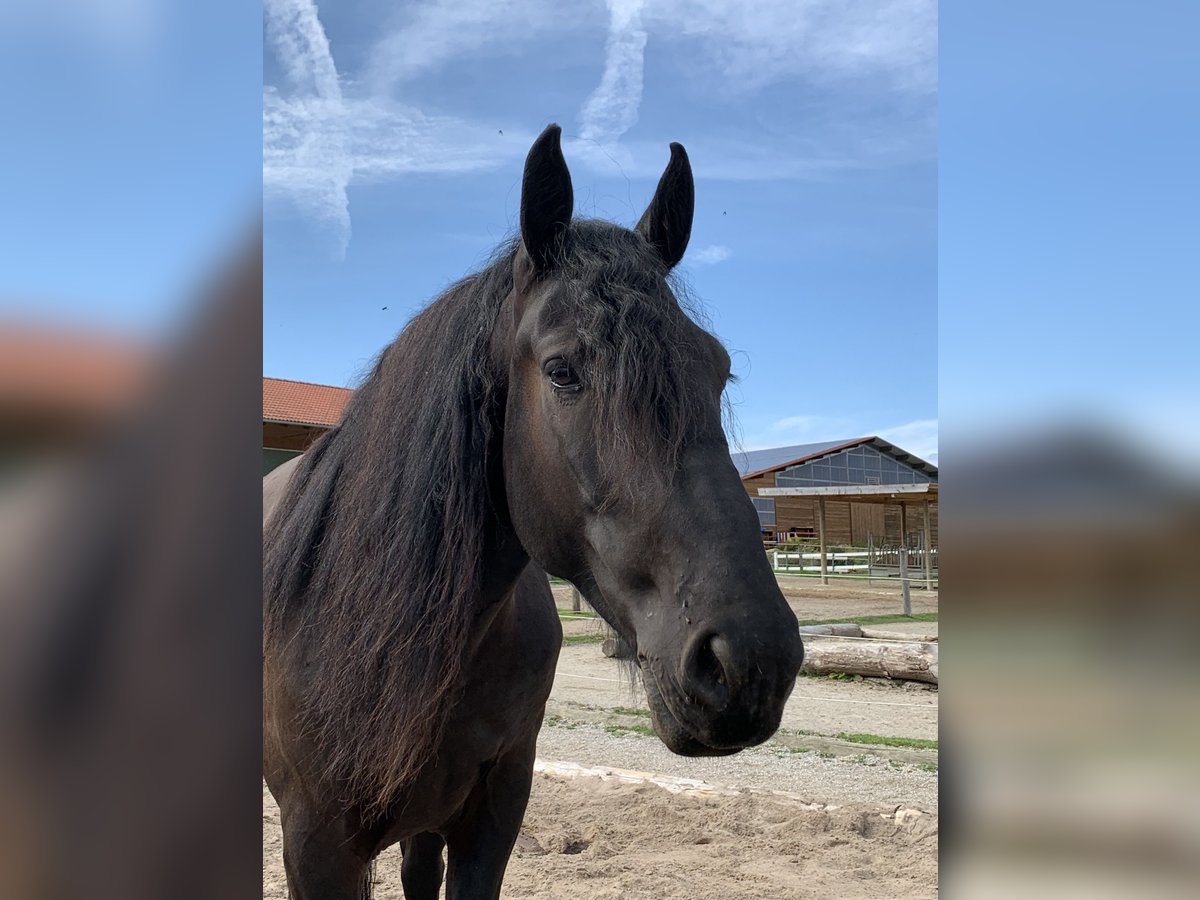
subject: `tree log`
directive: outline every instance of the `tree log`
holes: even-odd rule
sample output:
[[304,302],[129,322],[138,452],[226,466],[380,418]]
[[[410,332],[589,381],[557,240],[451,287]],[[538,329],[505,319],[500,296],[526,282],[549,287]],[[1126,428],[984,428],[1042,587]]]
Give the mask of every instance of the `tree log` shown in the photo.
[[867,638],[886,640],[929,642],[938,642],[938,636],[934,634],[907,632],[881,629],[864,626],[861,630],[861,636]]
[[828,635],[851,637],[862,637],[862,630],[859,625],[850,623],[843,624],[833,624],[800,626],[800,634],[805,635]]
[[807,636],[803,638],[805,654],[803,669],[808,674],[827,674],[838,673],[938,683],[938,644],[929,642],[864,640],[840,640],[834,637]]

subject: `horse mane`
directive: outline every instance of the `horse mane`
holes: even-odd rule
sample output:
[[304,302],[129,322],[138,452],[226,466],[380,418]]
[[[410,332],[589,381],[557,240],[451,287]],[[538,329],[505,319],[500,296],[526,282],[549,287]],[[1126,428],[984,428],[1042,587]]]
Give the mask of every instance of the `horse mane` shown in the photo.
[[[348,404],[342,423],[319,439],[300,460],[264,536],[264,652],[300,654],[305,678],[292,685],[299,728],[317,747],[326,776],[366,811],[380,813],[436,754],[447,716],[460,695],[483,581],[486,531],[493,503],[488,491],[505,374],[492,372],[489,348],[493,327],[512,285],[512,260],[519,244],[515,238],[502,243],[488,266],[451,286],[413,319],[383,352]],[[649,453],[671,468],[695,423],[700,401],[689,381],[702,335],[665,287],[663,267],[643,237],[608,222],[574,220],[555,277],[567,302],[576,303],[584,368],[597,393],[597,436],[606,457],[642,454],[637,468],[645,472]]]

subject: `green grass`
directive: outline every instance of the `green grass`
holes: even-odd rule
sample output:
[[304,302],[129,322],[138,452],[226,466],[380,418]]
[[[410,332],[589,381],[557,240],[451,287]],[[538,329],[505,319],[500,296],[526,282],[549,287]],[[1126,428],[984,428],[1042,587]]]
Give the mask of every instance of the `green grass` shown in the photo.
[[646,709],[640,709],[618,706],[612,708],[612,712],[617,714],[637,716],[646,717],[650,717],[650,712]]
[[583,619],[594,619],[598,617],[595,612],[584,610],[576,611],[561,609],[557,609],[559,619],[567,621]]
[[577,635],[565,635],[563,638],[563,645],[576,645],[602,643],[606,637],[602,634],[579,634]]
[[795,747],[779,743],[776,747],[778,755],[788,755],[786,754],[797,755],[806,754],[812,752],[812,748],[806,747]]
[[911,616],[906,616],[902,614],[876,615],[820,619],[801,620],[799,624],[803,626],[810,625],[850,624],[867,625],[889,624],[907,622],[938,622],[938,612],[929,612],[927,613],[918,613]]
[[621,735],[630,733],[645,736],[654,736],[655,732],[651,727],[638,724],[629,725],[617,724],[609,724],[604,726],[604,730],[608,733],[614,735]]
[[839,739],[854,743],[920,749],[938,749],[938,740],[933,740],[902,737],[893,737],[862,733],[849,733],[841,732],[836,735]]

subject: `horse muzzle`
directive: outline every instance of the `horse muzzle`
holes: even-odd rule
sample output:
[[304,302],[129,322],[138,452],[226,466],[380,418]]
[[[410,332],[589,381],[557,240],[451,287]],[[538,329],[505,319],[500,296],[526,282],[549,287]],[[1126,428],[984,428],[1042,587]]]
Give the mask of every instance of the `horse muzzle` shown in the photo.
[[669,749],[683,756],[706,756],[727,755],[763,742],[777,731],[803,657],[803,648],[797,633],[794,642],[783,641],[768,654],[749,651],[735,641],[711,630],[698,630],[687,639],[677,654],[639,651],[638,658],[656,733]]

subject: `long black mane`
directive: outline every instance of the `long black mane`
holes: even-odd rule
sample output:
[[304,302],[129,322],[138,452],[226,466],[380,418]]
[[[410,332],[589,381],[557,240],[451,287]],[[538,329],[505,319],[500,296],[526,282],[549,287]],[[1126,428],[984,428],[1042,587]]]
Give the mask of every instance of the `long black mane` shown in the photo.
[[[264,643],[275,653],[302,653],[307,680],[295,700],[301,727],[323,747],[328,772],[349,800],[379,810],[389,803],[436,751],[445,721],[462,685],[484,573],[485,528],[493,512],[487,484],[502,425],[505,373],[494,371],[489,349],[494,325],[511,287],[515,238],[503,244],[487,267],[453,285],[415,317],[384,352],[350,402],[341,425],[323,436],[303,457],[266,530],[264,550]],[[554,277],[576,312],[584,367],[597,399],[596,436],[608,460],[637,458],[639,470],[670,473],[708,398],[693,379],[706,340],[668,290],[663,263],[640,235],[608,222],[572,221]]]

